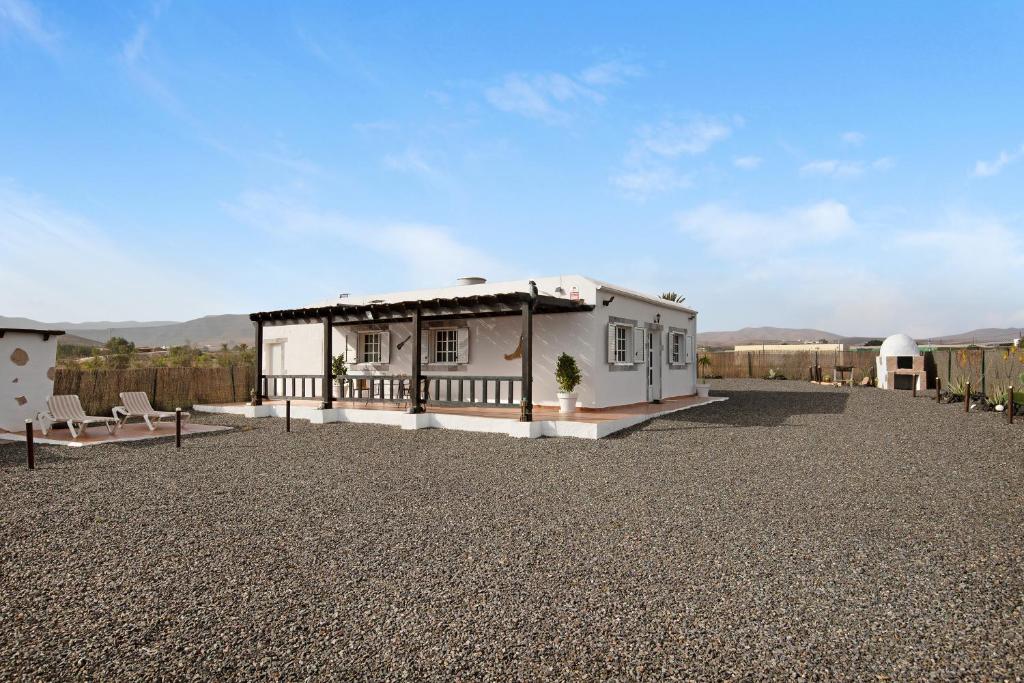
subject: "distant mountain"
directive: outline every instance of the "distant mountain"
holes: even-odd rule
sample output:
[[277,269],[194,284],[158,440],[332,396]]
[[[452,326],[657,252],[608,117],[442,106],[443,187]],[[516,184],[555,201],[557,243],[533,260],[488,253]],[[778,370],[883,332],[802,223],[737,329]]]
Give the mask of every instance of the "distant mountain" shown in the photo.
[[104,343],[94,339],[87,338],[71,333],[67,333],[57,337],[58,345],[67,346],[101,347]]
[[[768,327],[747,327],[734,331],[717,331],[698,333],[698,343],[702,346],[714,348],[730,348],[739,344],[776,343],[794,343],[802,341],[810,341],[825,340],[852,345],[862,344],[871,339],[884,339],[887,335],[865,336],[845,336],[823,330]],[[917,341],[935,344],[959,344],[976,343],[980,344],[1005,343],[1021,336],[1019,328],[985,328],[962,333],[917,339]]]
[[[44,323],[24,318],[8,318],[0,316],[0,326],[52,329],[61,329],[91,340],[105,341],[114,336],[122,337],[140,346],[166,346],[188,344],[203,346],[218,346],[224,343],[231,345],[242,343],[253,344],[253,325],[246,314],[224,314],[204,317],[184,322],[172,322],[160,321],[149,323],[132,321],[126,322],[80,323]],[[98,327],[85,327],[85,325],[95,325]]]
[[825,340],[848,343],[847,338],[834,333],[815,329],[801,329],[770,327],[746,327],[739,330],[731,331],[714,331],[698,333],[698,343],[703,346],[716,347],[726,347],[730,348],[738,344],[775,343]]
[[120,321],[116,322],[106,321],[99,321],[76,323],[65,322],[43,323],[31,319],[19,317],[8,317],[0,316],[0,325],[12,327],[33,328],[41,327],[49,329],[57,329],[69,332],[76,332],[84,330],[103,330],[111,328],[124,329],[128,328],[161,326],[181,324],[177,321],[150,321],[146,322],[132,321]]
[[1021,337],[1022,328],[982,328],[968,332],[938,337],[931,337],[926,340],[936,344],[1000,343],[1013,341],[1011,340]]

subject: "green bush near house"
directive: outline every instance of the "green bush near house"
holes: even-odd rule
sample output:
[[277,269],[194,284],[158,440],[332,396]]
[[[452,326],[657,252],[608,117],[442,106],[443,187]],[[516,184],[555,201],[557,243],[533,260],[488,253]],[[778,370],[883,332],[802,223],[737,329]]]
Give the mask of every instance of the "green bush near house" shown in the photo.
[[556,371],[555,375],[561,392],[570,393],[582,382],[582,374],[574,357],[564,352],[557,359]]
[[333,358],[331,366],[333,379],[342,376],[347,375],[347,366],[345,356],[346,355],[342,354]]

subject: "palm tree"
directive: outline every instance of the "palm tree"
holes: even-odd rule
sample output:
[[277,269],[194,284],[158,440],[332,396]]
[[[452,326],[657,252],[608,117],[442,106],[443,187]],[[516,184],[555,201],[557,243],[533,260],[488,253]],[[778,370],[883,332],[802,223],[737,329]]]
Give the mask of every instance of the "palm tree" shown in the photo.
[[664,292],[660,295],[660,298],[676,303],[682,303],[686,298],[673,291],[668,291]]

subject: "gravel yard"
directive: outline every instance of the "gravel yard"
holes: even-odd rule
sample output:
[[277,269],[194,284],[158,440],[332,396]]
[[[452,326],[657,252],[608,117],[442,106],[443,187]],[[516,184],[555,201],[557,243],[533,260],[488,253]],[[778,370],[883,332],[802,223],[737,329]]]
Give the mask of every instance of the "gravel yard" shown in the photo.
[[485,434],[296,422],[288,435],[281,420],[207,416],[198,421],[237,425],[239,430],[188,439],[178,453],[171,440],[74,449],[41,447],[36,472],[24,469],[22,445],[0,445],[0,679],[283,679],[412,678],[418,679],[743,678],[789,675],[848,678],[1024,678],[1024,424],[1009,425],[995,413],[974,414],[903,393],[823,387],[797,382],[717,381],[712,391],[731,400],[661,418],[599,442],[568,439],[521,440]]

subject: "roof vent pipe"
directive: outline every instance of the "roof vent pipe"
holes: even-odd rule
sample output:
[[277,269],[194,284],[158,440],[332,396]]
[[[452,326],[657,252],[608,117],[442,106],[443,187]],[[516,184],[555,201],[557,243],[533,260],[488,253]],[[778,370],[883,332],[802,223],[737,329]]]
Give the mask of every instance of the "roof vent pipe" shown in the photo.
[[487,282],[486,278],[477,276],[465,276],[457,279],[457,283],[459,286],[472,285],[479,285],[484,284]]

